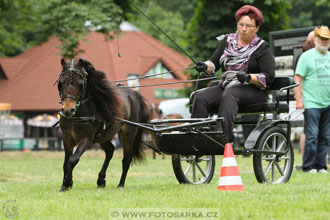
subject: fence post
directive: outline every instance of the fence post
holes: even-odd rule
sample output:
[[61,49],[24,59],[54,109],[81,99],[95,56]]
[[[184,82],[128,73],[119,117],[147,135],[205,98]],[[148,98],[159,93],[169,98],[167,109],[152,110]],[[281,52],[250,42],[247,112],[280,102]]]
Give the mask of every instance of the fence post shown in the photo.
[[20,139],[20,143],[19,141],[21,151],[25,150],[24,149],[24,139]]

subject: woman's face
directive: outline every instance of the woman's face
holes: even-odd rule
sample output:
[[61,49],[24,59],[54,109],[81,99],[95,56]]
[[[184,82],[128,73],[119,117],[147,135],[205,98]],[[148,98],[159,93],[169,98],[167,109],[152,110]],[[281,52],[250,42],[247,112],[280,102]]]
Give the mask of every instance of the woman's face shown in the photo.
[[251,19],[249,16],[245,15],[246,16],[242,16],[240,20],[238,21],[237,25],[237,29],[240,39],[246,41],[252,41],[259,29],[256,25],[255,19]]

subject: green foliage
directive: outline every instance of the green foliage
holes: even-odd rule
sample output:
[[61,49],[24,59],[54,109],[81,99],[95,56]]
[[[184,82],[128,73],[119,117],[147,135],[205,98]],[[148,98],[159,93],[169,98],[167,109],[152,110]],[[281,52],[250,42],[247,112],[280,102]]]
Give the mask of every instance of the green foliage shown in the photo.
[[303,27],[316,26],[325,25],[330,26],[330,12],[329,14],[330,6],[330,0],[319,0],[315,2],[315,0],[310,0],[300,1],[290,0],[291,8],[287,11],[290,15],[290,19],[289,24],[292,28],[299,28]]
[[[219,3],[219,1],[211,0],[199,0],[197,8],[193,17],[188,25],[185,37],[188,43],[188,50],[196,60],[200,60],[203,61],[208,59],[216,48],[219,43],[215,38],[220,35],[230,33],[234,33],[236,30],[235,12],[242,6],[246,4],[254,5],[262,11],[264,16],[264,21],[258,33],[263,39],[268,40],[269,34],[270,31],[287,29],[289,27],[286,24],[288,20],[288,16],[286,11],[289,6],[288,2],[285,0],[266,0],[268,1],[259,0],[226,1]],[[187,95],[195,88],[195,84],[185,89]],[[206,81],[198,83],[198,88],[205,87],[208,82]],[[197,79],[197,71],[191,74],[191,79]],[[221,75],[220,71],[217,75]]]
[[326,6],[330,7],[330,0],[317,0],[316,3],[317,6],[324,5],[328,5]]
[[0,56],[2,57],[9,56],[13,56],[27,49],[34,44],[33,40],[37,30],[40,25],[38,18],[40,14],[40,7],[42,7],[45,1],[43,0],[38,1],[34,0],[28,0],[24,1],[18,0],[2,0],[0,3]]
[[66,58],[73,58],[83,51],[79,47],[79,41],[83,40],[88,33],[92,30],[95,30],[102,33],[107,37],[111,37],[109,30],[114,30],[118,24],[122,11],[120,7],[115,4],[113,0],[77,0],[73,1],[59,0],[51,0],[45,9],[42,17],[41,18],[43,25],[43,32],[45,38],[55,34],[61,42],[60,46],[62,53],[61,55]]
[[[139,9],[158,25],[161,29],[173,39],[177,43],[183,40],[182,34],[184,30],[184,25],[182,16],[180,12],[174,11],[169,11],[165,10],[159,5],[153,1],[149,1],[143,5],[138,5]],[[139,28],[144,32],[156,38],[165,44],[179,51],[177,47],[161,32],[149,21],[140,13],[136,18],[136,20],[131,20],[132,24],[133,24]]]
[[162,7],[162,9],[166,11],[179,12],[182,16],[182,18],[185,26],[189,21],[190,19],[193,15],[198,2],[198,0],[186,0],[174,1],[154,0],[158,5]]

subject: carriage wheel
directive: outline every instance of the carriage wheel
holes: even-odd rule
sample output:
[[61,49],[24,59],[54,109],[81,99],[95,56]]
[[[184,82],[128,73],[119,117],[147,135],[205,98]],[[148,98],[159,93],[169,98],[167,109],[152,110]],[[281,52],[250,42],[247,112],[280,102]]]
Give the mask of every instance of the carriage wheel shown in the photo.
[[[254,172],[257,179],[259,183],[267,182],[276,184],[277,183],[287,182],[290,178],[292,173],[294,160],[294,154],[292,144],[290,144],[289,149],[287,153],[281,156],[273,154],[255,153],[253,157],[253,162]],[[287,140],[285,131],[281,128],[275,127],[271,127],[264,132],[259,139],[257,143],[257,150],[270,151],[285,152],[287,149],[286,142]]]
[[211,182],[214,173],[215,165],[215,156],[213,155],[198,156],[192,155],[187,156],[177,155],[172,155],[172,164],[175,175],[179,183],[198,184],[202,184]]

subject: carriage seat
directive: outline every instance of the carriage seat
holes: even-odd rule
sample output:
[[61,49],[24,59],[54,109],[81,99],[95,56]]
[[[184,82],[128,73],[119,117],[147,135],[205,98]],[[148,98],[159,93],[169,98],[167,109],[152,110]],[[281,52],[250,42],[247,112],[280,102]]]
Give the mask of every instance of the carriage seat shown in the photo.
[[[289,112],[290,90],[291,89],[299,85],[298,83],[295,83],[293,77],[275,77],[273,82],[268,89],[268,91],[272,91],[274,95],[273,102],[270,102],[258,104],[253,104],[245,106],[244,107],[239,109],[238,113],[277,113],[277,114],[281,113],[285,113]],[[192,110],[192,105],[194,98],[195,92],[192,92],[190,96],[189,105],[190,103],[190,114]],[[281,96],[281,93],[286,90],[286,95],[283,101],[283,96]],[[211,114],[217,114],[217,109],[213,109],[210,113]],[[196,91],[197,93],[206,88],[201,89]]]

